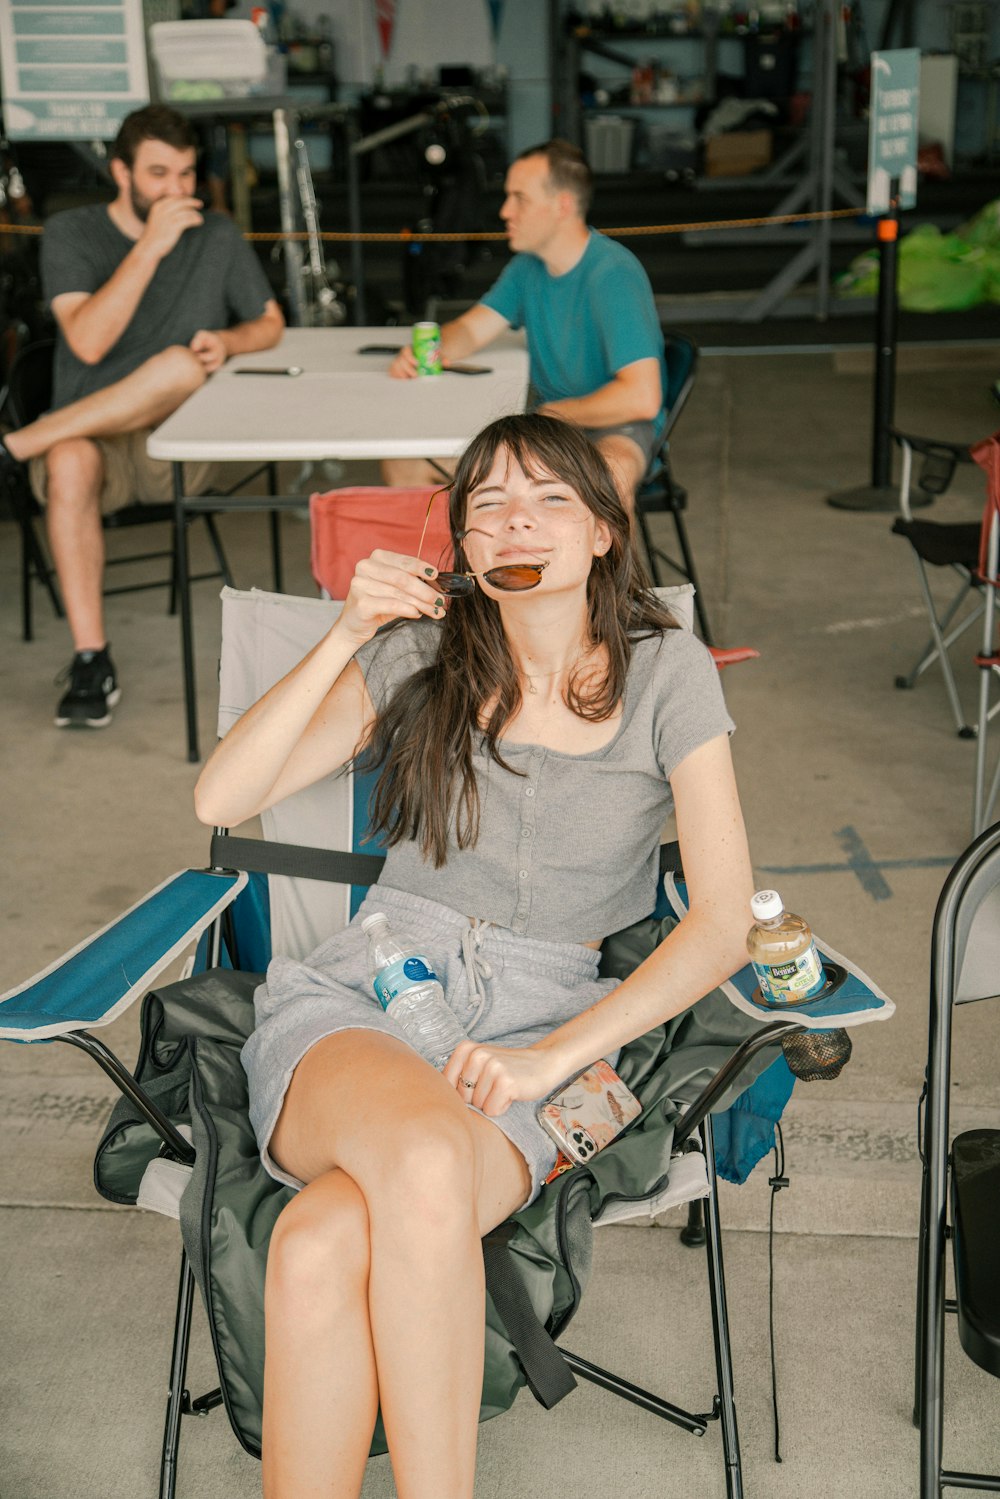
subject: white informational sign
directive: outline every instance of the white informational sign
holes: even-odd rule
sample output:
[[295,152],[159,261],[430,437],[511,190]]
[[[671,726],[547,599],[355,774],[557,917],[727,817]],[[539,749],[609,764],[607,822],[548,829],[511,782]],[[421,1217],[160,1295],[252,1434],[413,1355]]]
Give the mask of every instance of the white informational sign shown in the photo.
[[871,83],[867,213],[874,216],[888,213],[894,182],[900,209],[914,208],[916,202],[920,55],[918,48],[874,52],[871,57]]
[[0,61],[2,65],[2,115],[8,139],[85,140],[113,139],[125,115],[149,102],[142,0],[0,0]]

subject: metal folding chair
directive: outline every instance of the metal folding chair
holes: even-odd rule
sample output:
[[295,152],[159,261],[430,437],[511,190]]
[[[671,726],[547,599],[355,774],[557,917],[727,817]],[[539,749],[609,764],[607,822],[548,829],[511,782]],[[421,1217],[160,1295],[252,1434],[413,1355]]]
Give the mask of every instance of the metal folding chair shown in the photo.
[[[920,1499],[938,1499],[947,1487],[1000,1492],[1000,1476],[943,1468],[944,1391],[944,1314],[956,1314],[960,1344],[969,1358],[982,1369],[1000,1379],[1000,1130],[995,1109],[991,1126],[950,1136],[951,1043],[954,1006],[1000,996],[1000,825],[983,833],[964,853],[950,872],[939,899],[933,925],[928,1052],[925,1086],[926,1110],[921,1136],[923,1168],[919,1236],[916,1354],[915,1422],[920,1428]],[[951,1243],[955,1280],[955,1299],[945,1297],[947,1244]]]
[[1000,696],[991,704],[991,688],[1000,675],[1000,651],[996,631],[997,590],[1000,585],[1000,432],[971,449],[972,459],[984,469],[987,479],[987,500],[981,525],[977,574],[984,593],[982,645],[975,661],[980,670],[976,765],[973,810],[973,836],[977,835],[990,823],[1000,784],[1000,756],[997,760],[988,790],[986,789],[989,727],[1000,708]]
[[[940,664],[946,691],[959,738],[972,738],[976,734],[962,707],[948,650],[975,623],[982,611],[982,599],[976,597],[980,528],[975,522],[944,523],[913,518],[913,509],[929,505],[949,488],[958,466],[972,462],[968,446],[917,437],[894,430],[893,435],[902,452],[902,464],[899,495],[900,512],[891,530],[909,541],[917,572],[918,584],[930,624],[931,638],[909,673],[897,675],[894,686],[902,690],[913,688],[918,678],[936,661]],[[950,568],[961,581],[947,608],[940,609],[933,596],[928,568]],[[913,493],[914,456],[922,460],[916,482],[917,495]],[[971,595],[973,606],[962,612]]]
[[[694,605],[701,635],[706,644],[712,644],[712,635],[706,610],[701,598],[693,553],[688,536],[684,516],[687,506],[687,490],[674,478],[669,451],[671,437],[693,388],[699,360],[699,349],[692,339],[676,331],[663,329],[668,388],[665,393],[666,423],[660,447],[636,495],[636,523],[651,567],[654,583],[664,585],[670,575],[679,576],[691,583],[695,590]],[[656,513],[668,513],[673,521],[681,557],[679,562],[654,543],[648,517]]]

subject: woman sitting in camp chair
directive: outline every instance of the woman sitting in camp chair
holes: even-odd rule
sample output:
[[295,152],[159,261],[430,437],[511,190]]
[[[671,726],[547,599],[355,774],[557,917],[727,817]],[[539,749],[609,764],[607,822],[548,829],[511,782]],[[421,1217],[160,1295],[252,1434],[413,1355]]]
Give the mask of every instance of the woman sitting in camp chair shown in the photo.
[[[232,826],[354,760],[380,768],[371,821],[389,845],[383,876],[355,919],[302,963],[275,957],[256,998],[257,1027],[244,1050],[255,1129],[267,1171],[301,1190],[279,1217],[267,1263],[263,1460],[267,1499],[358,1496],[380,1404],[399,1499],[466,1499],[473,1491],[484,1343],[483,1236],[535,1196],[555,1163],[555,1148],[535,1120],[536,1103],[577,1072],[692,1005],[743,963],[752,873],[727,739],[731,726],[709,653],[647,590],[634,562],[628,520],[605,462],[577,428],[540,415],[503,418],[475,437],[458,466],[450,500],[458,573],[445,574],[417,557],[377,551],[357,566],[342,612],[324,640],[229,732],[203,769],[196,810],[205,823]],[[406,1041],[371,993],[361,919],[375,909],[422,944],[467,1035],[438,1073]],[[597,976],[601,939],[649,914],[655,902],[658,842],[673,804],[690,898],[690,914],[624,983]]]

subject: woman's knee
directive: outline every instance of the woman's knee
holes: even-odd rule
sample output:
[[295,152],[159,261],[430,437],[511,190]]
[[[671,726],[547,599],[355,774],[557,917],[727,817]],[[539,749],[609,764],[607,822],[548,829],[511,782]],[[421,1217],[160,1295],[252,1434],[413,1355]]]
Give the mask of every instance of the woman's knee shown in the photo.
[[356,1184],[341,1171],[311,1183],[293,1198],[281,1213],[272,1232],[267,1261],[267,1292],[269,1300],[277,1296],[284,1316],[300,1314],[316,1320],[324,1310],[334,1315],[342,1303],[365,1295],[370,1268],[370,1232],[366,1203]]
[[477,1186],[477,1162],[474,1142],[463,1111],[443,1109],[427,1112],[398,1134],[379,1162],[372,1179],[364,1183],[370,1211],[381,1227],[383,1214],[388,1213],[409,1229],[435,1232],[466,1231],[470,1220],[474,1218]]

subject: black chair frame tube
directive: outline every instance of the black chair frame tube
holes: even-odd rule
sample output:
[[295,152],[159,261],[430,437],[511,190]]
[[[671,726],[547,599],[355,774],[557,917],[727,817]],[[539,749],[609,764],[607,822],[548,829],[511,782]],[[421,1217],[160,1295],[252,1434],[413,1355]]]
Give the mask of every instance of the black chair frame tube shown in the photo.
[[54,1038],[78,1047],[91,1056],[158,1134],[176,1159],[186,1165],[193,1165],[196,1155],[194,1148],[178,1131],[170,1120],[147,1095],[128,1070],[105,1044],[89,1033],[81,1030]]
[[190,1408],[189,1396],[184,1384],[189,1350],[194,1291],[194,1276],[186,1252],[182,1251],[178,1296],[161,1461],[159,1499],[175,1499],[181,1418]]

